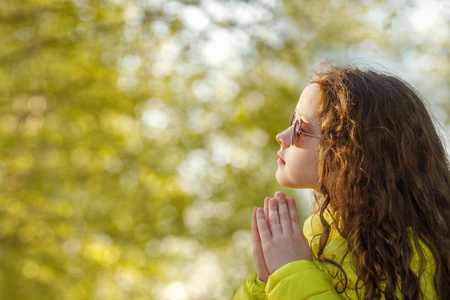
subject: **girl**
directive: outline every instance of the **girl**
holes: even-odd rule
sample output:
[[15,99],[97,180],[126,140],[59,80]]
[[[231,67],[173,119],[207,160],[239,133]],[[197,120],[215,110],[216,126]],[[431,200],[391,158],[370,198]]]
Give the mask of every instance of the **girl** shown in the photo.
[[314,80],[304,89],[296,108],[289,127],[276,137],[279,143],[277,181],[285,187],[314,189],[317,213],[308,218],[301,229],[294,199],[277,192],[274,197],[265,199],[264,208],[255,208],[252,221],[253,249],[257,272],[249,275],[237,291],[233,299],[398,299],[450,299],[450,179],[449,162],[442,144],[424,104],[410,86],[394,76],[345,67],[331,67],[317,73]]

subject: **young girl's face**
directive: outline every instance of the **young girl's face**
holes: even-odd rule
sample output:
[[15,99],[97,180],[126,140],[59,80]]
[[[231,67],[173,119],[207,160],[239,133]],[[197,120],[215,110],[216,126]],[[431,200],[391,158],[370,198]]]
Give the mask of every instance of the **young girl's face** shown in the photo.
[[[318,84],[311,84],[304,89],[301,95],[295,110],[295,115],[293,123],[290,127],[276,136],[277,141],[280,143],[281,147],[278,153],[278,168],[276,172],[276,178],[279,183],[284,186],[294,188],[314,188],[318,180],[318,149],[321,133],[321,129],[318,119],[317,111],[319,88]],[[301,133],[295,141],[293,145],[291,145],[296,119],[301,123],[301,129],[305,134]]]

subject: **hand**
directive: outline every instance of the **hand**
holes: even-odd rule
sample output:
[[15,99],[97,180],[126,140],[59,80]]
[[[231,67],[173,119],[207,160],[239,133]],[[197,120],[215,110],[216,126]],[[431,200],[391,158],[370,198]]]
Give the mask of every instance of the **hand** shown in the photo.
[[265,207],[268,207],[268,223],[263,209],[259,208],[255,209],[256,213],[256,220],[259,237],[259,244],[262,249],[263,256],[265,260],[265,264],[269,273],[271,274],[286,264],[298,260],[312,260],[309,244],[301,229],[297,212],[295,200],[289,197],[287,199],[283,193],[277,192],[274,198],[266,199]]

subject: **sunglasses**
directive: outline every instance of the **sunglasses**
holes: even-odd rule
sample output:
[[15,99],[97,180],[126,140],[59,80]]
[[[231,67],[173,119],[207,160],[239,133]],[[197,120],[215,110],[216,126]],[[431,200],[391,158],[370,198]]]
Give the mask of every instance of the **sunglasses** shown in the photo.
[[321,139],[320,138],[322,137],[315,136],[307,133],[303,131],[301,126],[303,121],[298,119],[297,120],[295,110],[292,117],[292,118],[290,122],[290,127],[294,124],[293,128],[293,132],[291,142],[291,146],[295,144],[296,140],[298,139],[301,134],[315,138]]

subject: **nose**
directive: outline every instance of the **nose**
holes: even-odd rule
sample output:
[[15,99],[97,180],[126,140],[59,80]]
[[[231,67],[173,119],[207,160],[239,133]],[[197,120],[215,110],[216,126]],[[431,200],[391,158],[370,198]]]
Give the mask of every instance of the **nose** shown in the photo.
[[291,138],[292,140],[291,134],[290,127],[284,131],[278,134],[277,133],[276,139],[280,145],[284,148],[287,148],[291,146]]

